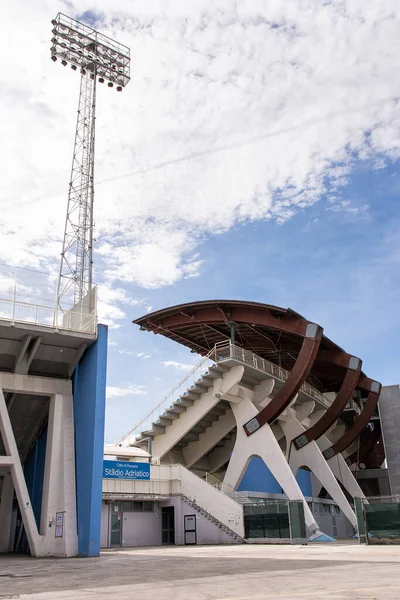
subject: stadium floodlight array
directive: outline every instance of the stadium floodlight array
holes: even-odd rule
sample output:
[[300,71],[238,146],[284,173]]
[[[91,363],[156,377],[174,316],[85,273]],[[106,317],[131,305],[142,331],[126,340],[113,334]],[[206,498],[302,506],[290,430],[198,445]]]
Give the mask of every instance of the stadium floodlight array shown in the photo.
[[130,49],[124,45],[93,29],[89,26],[63,14],[59,13],[51,22],[53,26],[52,37],[51,57],[53,61],[60,59],[63,66],[70,64],[73,70],[79,70],[84,74],[89,71],[91,78],[97,77],[100,83],[107,81],[110,88],[116,85],[117,91],[121,91],[128,83],[130,79]]
[[[55,62],[59,59],[64,67],[70,64],[72,69],[81,73],[81,78],[72,168],[68,194],[68,202],[61,260],[57,289],[57,309],[65,310],[73,305],[83,307],[83,300],[93,288],[93,243],[94,219],[93,215],[94,195],[94,174],[96,106],[96,82],[107,83],[110,88],[116,86],[117,91],[121,91],[130,81],[130,49],[88,26],[60,12],[52,22],[52,35],[51,58]],[[85,306],[90,314],[95,310],[94,306],[89,307]]]

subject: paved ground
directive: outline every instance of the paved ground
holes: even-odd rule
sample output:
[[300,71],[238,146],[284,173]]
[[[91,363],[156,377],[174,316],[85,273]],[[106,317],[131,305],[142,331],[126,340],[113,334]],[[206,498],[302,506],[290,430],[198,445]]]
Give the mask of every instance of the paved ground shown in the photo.
[[244,545],[236,546],[164,547],[103,552],[99,559],[35,559],[10,555],[0,555],[0,599],[41,600],[183,600],[360,600],[398,600],[400,596],[400,546],[364,546],[337,543],[333,544],[298,546],[264,546]]

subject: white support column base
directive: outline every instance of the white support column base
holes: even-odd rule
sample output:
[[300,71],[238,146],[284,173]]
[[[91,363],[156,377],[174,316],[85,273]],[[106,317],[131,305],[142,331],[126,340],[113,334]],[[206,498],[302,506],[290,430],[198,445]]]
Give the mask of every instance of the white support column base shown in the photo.
[[[71,394],[65,395],[56,394],[51,398],[50,403],[43,492],[41,520],[41,533],[44,537],[44,552],[48,555],[64,557],[76,555],[78,550],[76,504],[75,468],[73,405],[73,399]],[[63,528],[62,537],[56,537],[56,513],[63,513]]]
[[303,502],[306,523],[309,535],[317,537],[321,532],[293,474],[269,425],[265,425],[248,437],[243,429],[243,425],[256,416],[259,412],[249,398],[242,398],[240,402],[231,404],[232,409],[235,416],[237,427],[237,434],[236,443],[223,481],[236,490],[252,456],[257,456],[261,457],[290,500],[298,500]]
[[0,553],[5,553],[9,551],[11,527],[11,521],[13,504],[14,488],[11,472],[10,474],[5,475],[3,480],[2,493],[0,503]]

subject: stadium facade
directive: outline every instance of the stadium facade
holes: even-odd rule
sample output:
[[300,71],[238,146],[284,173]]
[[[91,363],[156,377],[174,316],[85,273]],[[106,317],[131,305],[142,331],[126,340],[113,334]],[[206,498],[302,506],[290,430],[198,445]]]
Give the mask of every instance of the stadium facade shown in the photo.
[[142,330],[167,337],[201,356],[199,364],[149,413],[113,446],[104,448],[104,426],[107,347],[107,327],[97,324],[96,313],[83,308],[96,305],[95,299],[66,312],[7,299],[0,303],[0,552],[29,552],[34,556],[97,556],[103,547],[279,541],[301,542],[354,536],[357,526],[353,499],[400,493],[399,463],[400,387],[383,387],[363,372],[360,359],[346,352],[324,335],[321,327],[291,310],[250,302],[226,301],[199,302],[167,308],[134,321]]
[[[107,344],[107,327],[97,324],[96,311],[85,311],[82,304],[67,312],[8,299],[0,299],[0,552],[28,552],[34,556],[97,556],[100,551],[101,492],[103,459]],[[89,294],[96,295],[95,287]],[[91,305],[96,306],[95,296]]]
[[[358,528],[353,498],[396,493],[397,478],[396,454],[399,444],[389,415],[390,410],[399,413],[395,398],[399,386],[387,387],[381,394],[381,384],[363,373],[361,359],[348,353],[324,335],[321,327],[289,309],[250,302],[216,300],[191,303],[168,308],[143,316],[134,322],[141,330],[164,336],[203,356],[202,360],[173,391],[112,448],[107,449],[117,460],[149,463],[149,480],[103,479],[102,546],[165,543],[192,543],[195,535],[186,529],[186,521],[196,522],[196,543],[239,542],[246,537],[244,517],[247,505],[296,502],[301,504],[306,528],[305,536],[309,541],[353,536]],[[377,408],[380,395],[382,417]],[[384,440],[391,448],[385,454]]]

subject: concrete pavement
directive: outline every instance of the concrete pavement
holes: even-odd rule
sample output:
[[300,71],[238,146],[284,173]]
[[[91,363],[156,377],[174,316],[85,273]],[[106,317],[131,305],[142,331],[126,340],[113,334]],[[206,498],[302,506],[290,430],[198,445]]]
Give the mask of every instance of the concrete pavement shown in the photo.
[[138,548],[104,552],[99,559],[37,559],[7,555],[0,555],[0,600],[12,599],[25,600],[106,600],[114,598],[120,600],[229,600],[398,600],[400,596],[400,546],[363,546],[337,543],[302,546],[264,546],[252,545]]

